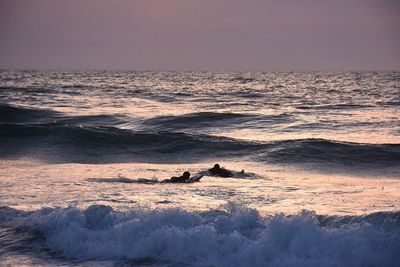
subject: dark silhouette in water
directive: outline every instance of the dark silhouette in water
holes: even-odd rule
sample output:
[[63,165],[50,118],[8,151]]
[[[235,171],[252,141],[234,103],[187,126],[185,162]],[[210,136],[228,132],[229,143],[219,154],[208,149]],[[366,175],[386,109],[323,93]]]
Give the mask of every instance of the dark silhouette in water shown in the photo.
[[209,173],[216,176],[225,177],[232,177],[234,176],[232,172],[224,168],[221,168],[219,164],[215,164],[213,168],[209,169]]
[[212,175],[226,178],[231,177],[241,177],[245,176],[245,173],[243,169],[239,172],[231,171],[224,168],[221,168],[219,164],[215,164],[214,167],[208,170],[208,174]]
[[161,182],[166,183],[183,183],[187,182],[190,178],[190,173],[187,171],[186,171],[181,175],[183,176],[176,177],[172,177],[169,179],[164,180]]
[[119,176],[117,177],[119,178],[88,178],[89,181],[100,182],[108,182],[129,183],[134,183],[147,184],[168,183],[190,183],[199,182],[204,176],[204,174],[199,174],[191,177],[191,174],[187,171],[186,171],[181,175],[183,176],[175,177],[171,177],[170,179],[166,179],[161,181],[158,181],[154,179],[138,178],[140,179],[131,179]]

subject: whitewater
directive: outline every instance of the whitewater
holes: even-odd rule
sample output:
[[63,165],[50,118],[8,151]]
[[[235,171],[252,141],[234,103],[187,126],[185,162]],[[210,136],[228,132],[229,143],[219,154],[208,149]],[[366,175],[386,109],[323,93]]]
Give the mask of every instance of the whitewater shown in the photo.
[[[354,266],[399,266],[400,240],[400,72],[311,72],[297,73],[213,72],[23,71],[1,70],[0,79],[0,265],[9,266]],[[205,175],[198,184],[160,184],[163,179],[181,175],[184,171]],[[232,171],[234,177],[217,177],[206,171],[217,163]]]

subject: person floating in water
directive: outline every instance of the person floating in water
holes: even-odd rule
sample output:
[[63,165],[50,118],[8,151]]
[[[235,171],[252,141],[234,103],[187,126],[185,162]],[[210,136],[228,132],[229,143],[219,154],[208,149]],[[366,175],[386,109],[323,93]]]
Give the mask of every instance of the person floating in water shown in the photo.
[[[232,172],[224,168],[221,168],[219,164],[215,164],[214,167],[208,170],[210,174],[221,177],[232,177],[235,175]],[[242,172],[244,172],[243,170]]]
[[187,182],[190,178],[190,174],[191,175],[188,171],[186,171],[181,175],[183,176],[176,177],[172,177],[169,179],[164,180],[161,182],[166,183],[183,183]]

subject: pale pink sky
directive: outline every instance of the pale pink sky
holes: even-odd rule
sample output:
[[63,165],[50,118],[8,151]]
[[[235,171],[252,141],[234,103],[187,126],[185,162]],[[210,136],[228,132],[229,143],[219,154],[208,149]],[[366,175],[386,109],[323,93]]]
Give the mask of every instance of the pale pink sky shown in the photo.
[[400,70],[400,1],[396,0],[129,0],[24,0],[0,0],[0,68],[79,69],[181,70],[253,70],[258,71],[307,70]]

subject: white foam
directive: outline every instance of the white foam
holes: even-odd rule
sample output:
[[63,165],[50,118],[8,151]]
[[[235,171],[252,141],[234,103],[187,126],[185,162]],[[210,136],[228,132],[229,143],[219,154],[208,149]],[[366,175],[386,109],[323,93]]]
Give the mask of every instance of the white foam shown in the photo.
[[23,216],[6,210],[0,212],[0,218],[13,216],[7,220],[12,224],[26,227],[30,230],[42,232],[50,249],[71,259],[94,260],[125,260],[143,258],[150,258],[158,262],[166,262],[174,264],[186,264],[194,266],[397,266],[400,261],[400,233],[399,228],[386,229],[365,223],[347,224],[340,227],[321,227],[313,213],[305,211],[295,216],[276,215],[269,217],[263,217],[255,210],[229,203],[224,210],[215,210],[204,213],[189,212],[177,209],[159,210],[146,210],[138,209],[125,213],[117,212],[106,206],[93,206],[83,211],[76,208],[60,209],[43,209]]

